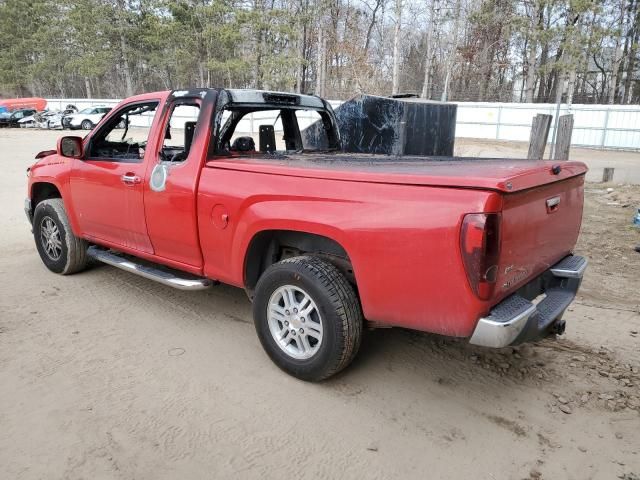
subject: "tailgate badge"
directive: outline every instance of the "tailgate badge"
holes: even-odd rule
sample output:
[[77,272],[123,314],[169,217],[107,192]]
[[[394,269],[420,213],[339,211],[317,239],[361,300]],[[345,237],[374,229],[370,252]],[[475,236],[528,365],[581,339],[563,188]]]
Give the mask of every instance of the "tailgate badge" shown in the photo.
[[507,266],[504,270],[504,274],[505,276],[513,272],[512,278],[508,279],[504,282],[502,286],[503,290],[507,290],[516,284],[527,278],[529,274],[529,269],[522,267],[520,267],[514,270],[514,264]]
[[553,213],[558,210],[561,201],[560,196],[556,196],[546,200],[547,213]]

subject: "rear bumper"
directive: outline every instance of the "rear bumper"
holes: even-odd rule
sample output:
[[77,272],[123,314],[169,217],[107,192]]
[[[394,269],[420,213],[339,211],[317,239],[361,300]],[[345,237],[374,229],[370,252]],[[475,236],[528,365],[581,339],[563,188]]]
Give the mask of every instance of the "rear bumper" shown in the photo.
[[[488,347],[499,348],[541,339],[553,333],[563,333],[565,324],[561,319],[564,312],[573,300],[580,286],[588,262],[585,258],[578,256],[567,256],[531,282],[492,308],[489,315],[480,319],[470,340],[472,344]],[[532,300],[544,293],[546,298],[535,304]]]

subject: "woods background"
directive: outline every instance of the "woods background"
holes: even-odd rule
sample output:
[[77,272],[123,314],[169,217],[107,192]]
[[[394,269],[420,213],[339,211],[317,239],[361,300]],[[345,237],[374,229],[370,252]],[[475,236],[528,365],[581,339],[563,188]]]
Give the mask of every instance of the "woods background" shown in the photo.
[[640,86],[638,80],[639,0],[181,0],[0,0],[0,96],[97,97],[119,98],[141,92],[195,86],[245,87],[314,93],[333,99],[346,99],[360,92],[385,95],[401,92],[414,92],[425,98],[471,101],[599,103],[617,104],[640,103]]

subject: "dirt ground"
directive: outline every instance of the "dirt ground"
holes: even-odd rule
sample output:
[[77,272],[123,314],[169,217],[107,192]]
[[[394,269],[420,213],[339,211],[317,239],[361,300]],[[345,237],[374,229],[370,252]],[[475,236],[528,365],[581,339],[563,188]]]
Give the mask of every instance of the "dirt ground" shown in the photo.
[[566,314],[567,333],[559,339],[497,351],[472,347],[462,341],[397,329],[367,331],[359,356],[347,371],[321,384],[307,384],[283,374],[267,358],[254,334],[249,303],[243,291],[222,285],[205,292],[181,292],[106,266],[96,266],[81,274],[62,278],[47,271],[38,257],[22,207],[26,183],[25,170],[37,151],[52,147],[56,133],[0,130],[0,205],[0,449],[0,479],[148,479],[273,478],[612,479],[640,479],[640,254],[632,249],[640,240],[640,232],[631,226],[634,209],[640,207],[640,186],[587,184],[583,231],[576,251],[591,260],[580,295]]

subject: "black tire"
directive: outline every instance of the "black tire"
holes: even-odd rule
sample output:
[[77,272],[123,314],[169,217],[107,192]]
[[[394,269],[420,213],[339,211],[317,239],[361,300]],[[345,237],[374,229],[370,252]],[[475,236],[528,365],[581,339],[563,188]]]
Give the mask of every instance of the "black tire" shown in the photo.
[[[33,220],[33,232],[36,245],[39,254],[46,267],[53,272],[65,275],[76,273],[84,269],[87,264],[87,251],[88,245],[86,241],[75,236],[70,226],[64,207],[62,199],[55,198],[42,201],[35,208]],[[46,242],[43,236],[43,230],[46,226],[54,224],[58,231],[60,249],[59,256],[56,248],[53,253],[47,250]]]
[[[335,266],[319,258],[311,256],[300,256],[283,260],[269,267],[260,278],[256,287],[253,308],[254,323],[259,338],[265,350],[275,364],[289,374],[306,381],[320,381],[337,373],[350,364],[357,352],[361,342],[363,318],[359,300],[352,286]],[[276,342],[269,328],[268,311],[270,298],[274,292],[285,284],[305,290],[315,303],[322,321],[323,338],[315,354],[307,359],[296,359],[285,352]]]
[[94,127],[93,123],[89,120],[85,120],[81,122],[81,128],[84,130],[92,130]]

